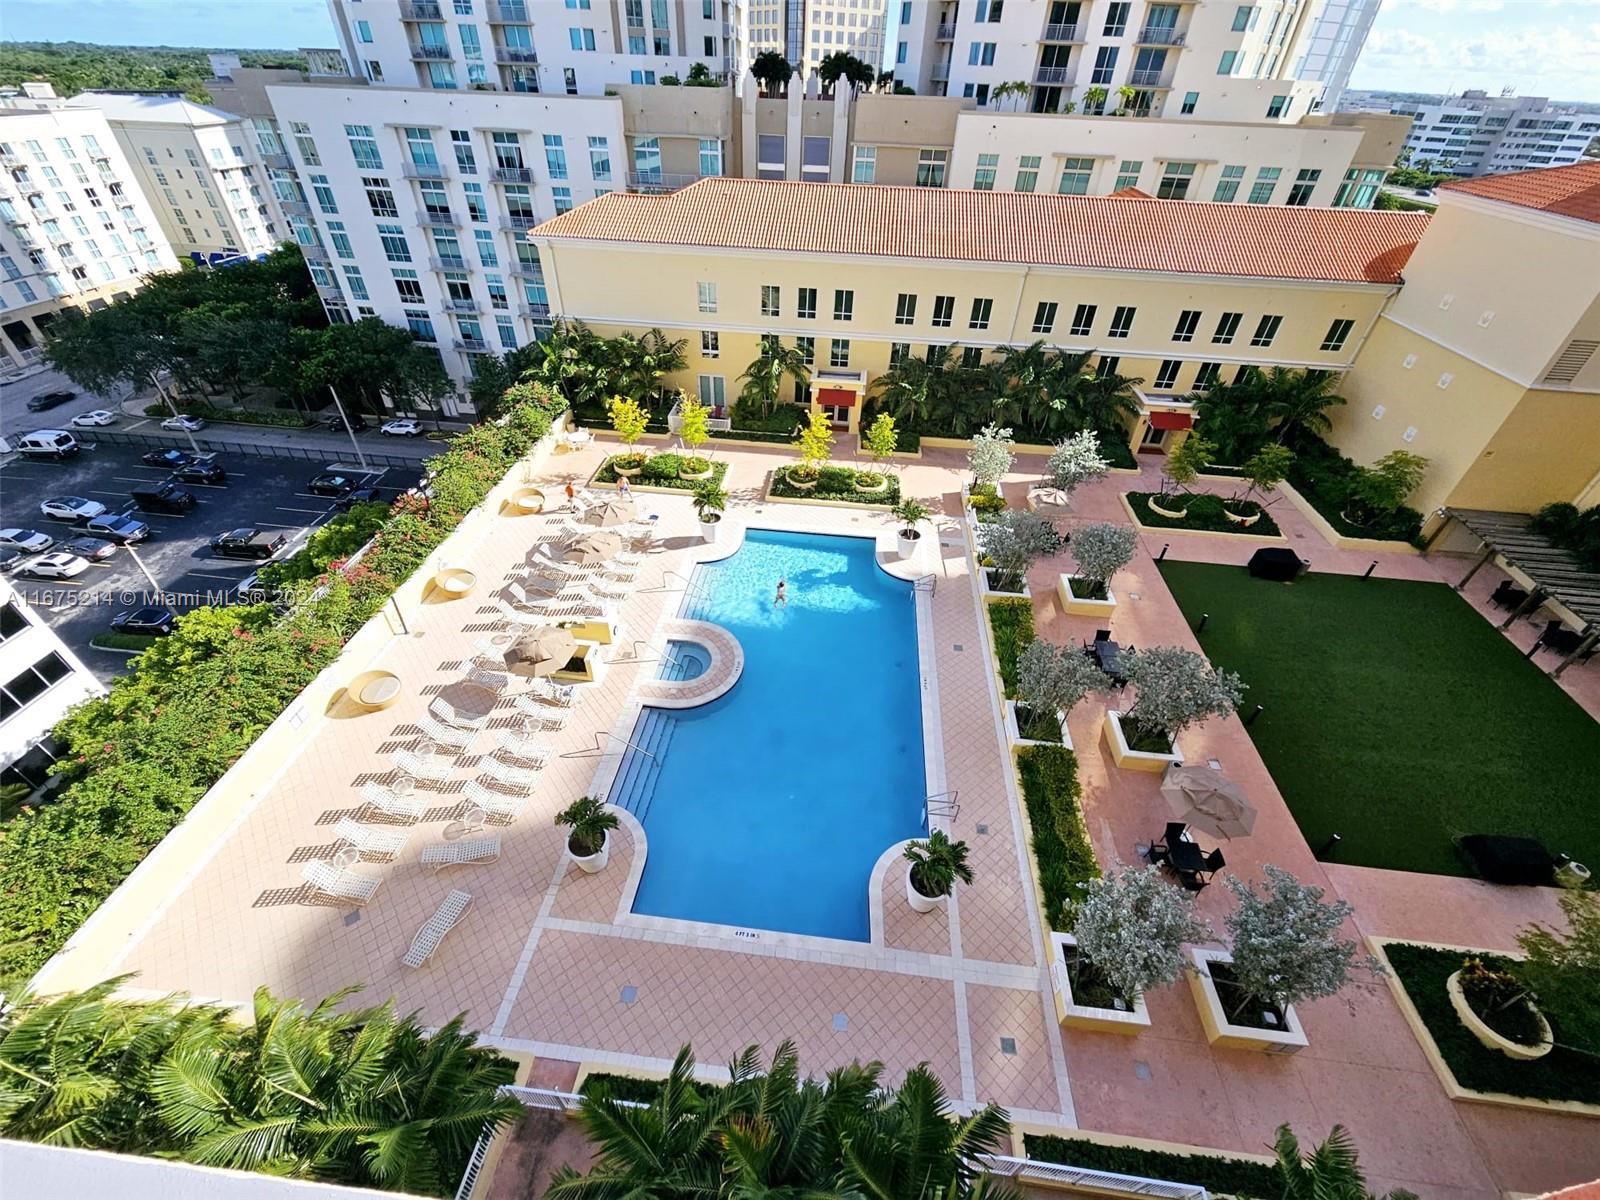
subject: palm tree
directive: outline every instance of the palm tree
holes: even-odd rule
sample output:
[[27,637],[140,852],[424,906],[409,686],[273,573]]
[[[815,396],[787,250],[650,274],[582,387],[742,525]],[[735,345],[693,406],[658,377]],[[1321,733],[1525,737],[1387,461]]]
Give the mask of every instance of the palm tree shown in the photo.
[[1324,438],[1331,431],[1332,423],[1325,410],[1347,403],[1337,392],[1342,379],[1334,372],[1271,367],[1255,376],[1261,379],[1267,398],[1268,416],[1277,421],[1275,432],[1279,444],[1288,443],[1293,436],[1302,432]]
[[750,72],[758,81],[764,94],[770,97],[776,94],[780,86],[786,86],[793,75],[795,68],[776,50],[764,50],[756,56],[751,65]]
[[952,891],[956,880],[971,885],[974,875],[967,861],[969,849],[964,841],[952,842],[944,832],[936,829],[932,831],[927,841],[907,843],[903,856],[911,864],[910,873],[912,883],[922,895],[930,897],[948,896]]
[[1219,462],[1236,465],[1251,457],[1269,437],[1270,414],[1268,396],[1261,386],[1257,372],[1248,372],[1232,383],[1217,383],[1208,388],[1194,391],[1184,398],[1194,405],[1197,432],[1216,445]]
[[901,428],[920,431],[933,419],[936,395],[940,392],[942,370],[915,356],[907,355],[873,380],[871,387],[875,395],[875,405],[879,410],[888,412]]
[[784,381],[789,377],[802,384],[809,382],[810,370],[803,354],[797,347],[785,347],[776,335],[763,335],[760,354],[738,378],[744,382],[738,398],[742,402],[759,404],[763,413],[769,413],[780,400]]
[[[1334,1125],[1328,1138],[1308,1155],[1303,1156],[1298,1141],[1288,1124],[1278,1127],[1274,1148],[1277,1158],[1276,1167],[1283,1186],[1283,1200],[1373,1200],[1359,1166],[1356,1150],[1348,1132],[1342,1125]],[[1417,1200],[1413,1194],[1404,1190],[1395,1190],[1386,1195],[1385,1200]]]
[[1135,389],[1142,379],[1111,372],[1103,374],[1088,367],[1089,353],[1073,354],[1062,352],[1056,374],[1052,378],[1055,401],[1065,413],[1061,432],[1072,433],[1093,430],[1103,444],[1125,439],[1128,419],[1139,411]]

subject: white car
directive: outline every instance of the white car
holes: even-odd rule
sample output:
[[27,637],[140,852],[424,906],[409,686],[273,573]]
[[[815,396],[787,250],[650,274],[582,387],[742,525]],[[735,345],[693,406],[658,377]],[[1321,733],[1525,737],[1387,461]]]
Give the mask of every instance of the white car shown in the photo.
[[170,431],[193,432],[200,431],[206,427],[206,422],[201,418],[185,415],[178,415],[166,419],[161,422],[161,429]]
[[109,426],[116,423],[118,418],[116,413],[109,410],[97,409],[76,416],[71,419],[71,425],[82,427]]
[[90,564],[83,558],[73,554],[57,552],[43,555],[24,565],[19,573],[35,578],[46,579],[61,579],[75,577],[86,570]]
[[414,419],[405,418],[388,421],[381,426],[380,431],[384,435],[395,436],[412,437],[421,436],[424,431],[420,422]]
[[54,539],[35,530],[12,527],[0,530],[0,549],[12,549],[24,554],[40,554],[54,544]]
[[107,506],[100,502],[77,496],[60,496],[46,500],[39,505],[42,515],[59,520],[72,522],[85,521],[103,514],[107,511]]

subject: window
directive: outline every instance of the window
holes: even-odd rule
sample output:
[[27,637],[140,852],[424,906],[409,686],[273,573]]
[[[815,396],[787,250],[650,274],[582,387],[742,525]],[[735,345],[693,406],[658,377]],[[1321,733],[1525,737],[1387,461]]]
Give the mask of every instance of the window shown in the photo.
[[853,153],[852,170],[852,182],[860,184],[872,184],[875,180],[876,146],[856,146]]
[[544,134],[543,139],[549,176],[553,180],[566,180],[569,176],[562,136],[557,134]]
[[0,690],[0,719],[7,718],[44,693],[55,683],[69,676],[71,672],[66,662],[56,652],[51,652],[18,675],[7,681]]
[[851,321],[853,314],[853,305],[854,295],[853,290],[837,289],[834,294],[833,319],[837,321]]
[[779,180],[785,178],[786,139],[783,134],[760,134],[758,140],[757,178]]
[[717,331],[701,331],[701,353],[704,358],[718,358],[720,354],[720,348],[719,335]]
[[817,292],[815,288],[802,287],[797,289],[796,308],[796,317],[802,319],[815,319],[817,306]]
[[1124,339],[1129,337],[1136,314],[1136,308],[1131,306],[1118,306],[1115,310],[1107,336],[1114,339]]
[[1254,7],[1250,5],[1241,5],[1236,8],[1231,31],[1238,32],[1246,31],[1252,23],[1252,18],[1254,11]]
[[1180,111],[1182,115],[1191,115],[1195,113],[1199,97],[1199,92],[1190,91],[1185,93],[1181,106]]
[[1251,345],[1255,347],[1266,347],[1271,345],[1277,334],[1282,322],[1282,317],[1277,315],[1264,315],[1260,320],[1251,340]]
[[8,600],[0,609],[0,642],[15,636],[30,627],[29,623],[15,602]]
[[715,282],[698,282],[697,287],[698,311],[702,313],[714,313],[718,312],[717,289]]
[[1266,115],[1269,120],[1281,118],[1288,104],[1289,97],[1285,95],[1275,95],[1270,100]]
[[1224,165],[1212,199],[1216,202],[1233,202],[1236,198],[1240,184],[1244,177],[1245,169],[1244,165]]
[[1137,188],[1143,161],[1135,160],[1121,160],[1113,191],[1128,188]]
[[894,342],[890,344],[889,359],[889,367],[894,367],[912,357],[912,347],[910,343]]
[[815,338],[810,336],[798,336],[795,340],[796,349],[800,352],[803,362],[809,366],[814,364],[815,358]]
[[[1112,82],[1119,51],[1117,46],[1104,46],[1097,49],[1096,60],[1091,75],[1091,83],[1100,86],[1108,85]],[[1095,113],[1103,113],[1105,101],[1103,98],[1094,108]]]
[[575,51],[594,51],[596,47],[595,34],[593,28],[569,27],[569,40],[570,48]]
[[1194,390],[1207,390],[1217,383],[1222,364],[1218,362],[1207,362],[1201,364],[1197,372],[1194,384]]
[[1176,324],[1172,340],[1176,342],[1190,342],[1194,340],[1194,336],[1201,318],[1201,312],[1197,310],[1182,310]]
[[900,293],[897,298],[895,325],[914,325],[917,303],[917,296],[913,294]]
[[393,194],[386,179],[379,177],[363,177],[362,181],[372,214],[376,217],[399,217]]
[[419,304],[424,303],[424,296],[415,271],[401,268],[394,268],[392,274],[397,294],[402,303]]
[[1271,202],[1272,193],[1281,174],[1281,169],[1274,167],[1263,167],[1258,170],[1257,177],[1249,196],[1249,203],[1256,204],[1267,204]]
[[780,287],[772,285],[761,285],[761,316],[776,317],[780,315]]
[[636,138],[634,148],[634,170],[642,182],[660,182],[662,175],[662,158],[658,136]]
[[1219,319],[1218,323],[1211,340],[1213,344],[1227,345],[1232,343],[1236,335],[1242,320],[1242,313],[1234,312],[1224,312]]
[[378,225],[377,230],[388,262],[411,262],[412,259],[404,232],[401,227],[392,225]]
[[1016,179],[1015,191],[1020,192],[1031,193],[1036,190],[1038,175],[1042,156],[1024,156],[1019,157],[1019,167]]
[[1285,204],[1292,206],[1308,206],[1321,173],[1320,169],[1302,169],[1297,172],[1296,180],[1291,189]]
[[339,257],[345,259],[355,259],[355,254],[343,222],[331,221],[328,224],[329,236]]
[[699,375],[698,380],[699,399],[702,405],[714,408],[722,408],[725,404],[725,377],[713,375]]
[[458,169],[464,174],[476,174],[476,168],[470,132],[465,130],[451,130],[450,135],[451,143],[454,151]]
[[945,149],[921,149],[919,152],[916,179],[916,186],[925,187],[945,187],[945,175],[948,153]]
[[1182,364],[1180,360],[1163,360],[1158,369],[1153,386],[1154,390],[1172,390],[1175,386]]
[[953,317],[955,297],[951,296],[935,296],[931,325],[937,328],[949,328],[953,323]]
[[703,138],[699,140],[699,173],[705,177],[716,177],[723,175],[723,152],[721,139]]
[[802,141],[801,178],[810,178],[814,181],[827,182],[830,171],[831,138],[827,137],[805,136]]
[[1239,56],[1238,52],[1234,50],[1229,50],[1222,53],[1217,71],[1217,75],[1231,75],[1234,70],[1235,64]]
[[1168,162],[1158,187],[1158,198],[1182,200],[1186,198],[1197,167],[1195,163]]
[[383,166],[378,146],[371,127],[366,125],[351,125],[347,123],[344,127],[357,168],[381,170]]
[[359,301],[371,300],[364,280],[358,267],[346,264],[342,266],[352,297]]
[[325,214],[337,214],[338,210],[334,192],[330,185],[327,176],[313,173],[310,177],[314,194],[317,200],[320,211]]
[[969,318],[969,328],[976,330],[986,330],[989,326],[992,313],[993,300],[988,298],[974,298]]
[[1048,334],[1053,331],[1058,311],[1058,302],[1038,302],[1032,326],[1032,332],[1037,333]]
[[1119,357],[1102,355],[1098,361],[1095,373],[1095,378],[1104,379],[1115,375],[1120,362]]
[[1120,37],[1125,31],[1131,4],[1119,0],[1108,7],[1106,21],[1103,32],[1106,37]]
[[850,340],[834,338],[830,342],[829,362],[831,367],[838,368],[845,368],[849,367],[850,347]]
[[979,154],[973,185],[974,190],[993,190],[996,178],[999,154]]
[[1065,158],[1062,164],[1062,171],[1058,188],[1058,194],[1087,195],[1095,161],[1091,158]]
[[969,54],[968,65],[993,65],[997,44],[992,42],[975,42],[969,44]]
[[1342,318],[1333,321],[1321,345],[1321,350],[1325,352],[1336,352],[1343,348],[1354,326],[1354,320]]

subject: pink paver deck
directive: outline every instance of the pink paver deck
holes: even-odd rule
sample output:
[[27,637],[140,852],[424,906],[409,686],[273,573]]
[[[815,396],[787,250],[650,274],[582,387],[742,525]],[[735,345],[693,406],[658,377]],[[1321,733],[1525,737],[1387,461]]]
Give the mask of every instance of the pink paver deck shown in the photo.
[[[598,769],[619,752],[607,733],[655,667],[627,653],[678,609],[682,576],[701,552],[688,497],[639,495],[643,509],[660,513],[658,545],[619,611],[626,628],[599,683],[587,685],[566,729],[547,735],[552,757],[522,818],[505,829],[501,862],[431,875],[415,857],[461,810],[459,791],[492,734],[470,749],[398,862],[358,867],[386,880],[361,912],[306,903],[298,864],[325,850],[338,817],[357,811],[360,783],[389,777],[388,754],[410,742],[429,697],[450,686],[495,616],[489,599],[550,523],[550,517],[498,521],[470,554],[452,559],[481,580],[473,598],[408,612],[414,636],[396,639],[377,665],[400,676],[405,692],[388,712],[308,725],[303,750],[260,784],[260,798],[113,966],[141,973],[137,986],[241,1001],[261,982],[281,993],[316,997],[355,981],[437,1022],[462,1011],[494,1041],[553,1060],[659,1068],[687,1041],[703,1063],[722,1063],[749,1044],[796,1039],[807,1070],[878,1058],[891,1079],[927,1060],[962,1104],[996,1100],[1033,1121],[1237,1150],[1261,1150],[1282,1120],[1319,1139],[1336,1120],[1352,1127],[1372,1182],[1460,1200],[1542,1189],[1600,1174],[1600,1124],[1449,1102],[1384,989],[1305,1006],[1310,1048],[1291,1059],[1209,1049],[1185,988],[1149,996],[1153,1027],[1138,1038],[1061,1032],[1055,1025],[993,681],[963,538],[956,524],[962,456],[933,450],[903,471],[904,489],[946,515],[920,549],[917,570],[935,575],[927,656],[937,684],[946,787],[961,794],[953,834],[969,842],[976,883],[959,891],[948,915],[910,912],[897,864],[882,879],[882,945],[760,936],[753,943],[707,930],[618,918],[637,847],[627,826],[614,833],[611,867],[591,877],[571,866],[552,814],[594,785]],[[1360,932],[1504,947],[1530,918],[1554,915],[1548,896],[1454,880],[1317,864],[1238,720],[1228,719],[1184,737],[1189,759],[1217,758],[1260,806],[1255,835],[1228,844],[1229,869],[1251,878],[1269,861],[1353,900]],[[1100,708],[1087,703],[1073,715],[1090,833],[1103,866],[1127,860],[1167,819],[1154,776],[1114,769],[1099,740]],[[1254,543],[1174,534],[1141,537],[1141,552],[1118,579],[1117,639],[1129,644],[1194,644],[1150,556],[1168,542],[1170,557],[1244,563]],[[757,526],[877,535],[893,527],[882,513],[759,503],[766,473],[785,453],[729,450],[730,519]],[[452,886],[473,892],[475,908],[423,971],[402,969],[398,960],[419,924]],[[1040,564],[1031,576],[1039,634],[1056,641],[1090,637],[1097,621],[1064,616],[1052,594],[1067,558]],[[1361,572],[1372,556],[1335,551],[1283,503],[1273,509],[1291,544],[1319,570]],[[1117,493],[1155,487],[1154,467],[1081,489],[1068,520],[1126,520]],[[1459,561],[1386,554],[1379,574],[1453,581],[1466,569]],[[587,478],[608,450],[603,444],[553,458],[547,474]],[[1562,683],[1593,713],[1600,712],[1600,670],[1572,669]],[[1219,925],[1229,896],[1220,886],[1202,895],[1201,906]],[[1024,458],[1006,490],[1019,494],[1040,459]],[[1485,570],[1466,592],[1479,604],[1496,580]]]

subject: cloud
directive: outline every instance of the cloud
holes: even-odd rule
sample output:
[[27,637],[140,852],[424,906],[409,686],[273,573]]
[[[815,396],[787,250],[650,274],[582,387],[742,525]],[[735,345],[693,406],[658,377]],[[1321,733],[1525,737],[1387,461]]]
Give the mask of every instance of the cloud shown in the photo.
[[[1358,64],[1354,86],[1425,92],[1477,87],[1494,92],[1508,85],[1523,93],[1572,100],[1597,98],[1593,47],[1600,43],[1600,21],[1590,20],[1590,13],[1573,8],[1562,21],[1528,22],[1518,19],[1528,11],[1523,6],[1510,23],[1454,17],[1443,31],[1429,18],[1425,32],[1394,19],[1373,29]],[[1454,0],[1413,0],[1410,9],[1447,4]]]

